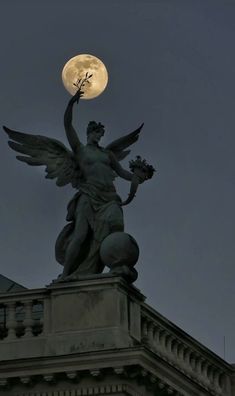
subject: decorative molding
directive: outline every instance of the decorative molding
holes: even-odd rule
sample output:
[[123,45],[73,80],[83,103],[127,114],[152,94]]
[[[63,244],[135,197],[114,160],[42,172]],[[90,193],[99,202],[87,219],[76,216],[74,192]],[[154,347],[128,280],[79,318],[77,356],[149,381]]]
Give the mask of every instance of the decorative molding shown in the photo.
[[84,387],[76,388],[59,389],[55,390],[45,391],[33,391],[25,393],[26,392],[18,392],[11,395],[14,396],[80,396],[89,395],[93,396],[94,395],[98,396],[103,395],[114,395],[124,391],[127,396],[146,396],[142,393],[137,392],[134,388],[127,384],[107,384],[105,385],[100,385]]
[[32,377],[28,376],[22,376],[24,377],[20,377],[20,382],[24,385],[29,385],[32,381]]
[[51,383],[51,384],[56,382],[56,380],[54,374],[50,374],[48,375],[44,375],[43,378],[47,383]]
[[[51,387],[52,383],[57,388],[59,386],[60,381],[64,381],[66,378],[76,383],[81,378],[89,378],[89,375],[95,379],[99,379],[99,384],[86,388],[80,387],[73,389],[73,393],[71,395],[100,395],[111,394],[120,388],[122,390],[128,390],[130,395],[139,396],[143,396],[138,393],[132,393],[136,392],[132,386],[127,383],[123,384],[114,384],[108,385],[101,383],[101,379],[105,380],[105,374],[110,375],[110,368],[102,369],[102,371],[98,369],[89,370],[89,374],[86,370],[81,372],[75,371],[68,371],[44,374],[45,375],[18,377],[18,380],[26,387],[22,394],[14,393],[15,385],[17,388],[17,378],[12,378],[12,384],[13,384],[11,396],[14,394],[16,396],[47,396],[45,393],[35,392],[32,389],[30,393],[25,393],[28,386],[37,385],[37,388],[40,388],[40,384],[43,380]],[[185,393],[177,393],[177,390],[165,380],[164,381],[159,378],[157,374],[155,375],[147,370],[142,368],[141,366],[133,365],[135,366],[117,367],[112,370],[119,377],[124,375],[123,381],[130,381],[135,380],[137,386],[141,385],[151,392],[154,392],[158,390],[163,391],[168,395],[178,395],[185,396]],[[2,379],[1,383],[3,388],[7,385],[11,386],[11,380],[7,381],[7,379]],[[62,396],[64,391],[62,389],[59,393],[55,393],[55,396]],[[65,396],[70,396],[72,390],[65,393]],[[51,389],[48,396],[54,396]],[[92,393],[93,390],[99,393]],[[85,393],[88,389],[90,393]],[[108,381],[107,376],[106,381]]]
[[71,372],[66,372],[66,375],[68,379],[73,380],[73,381],[78,379],[78,375],[77,371],[69,371]]
[[115,373],[115,374],[120,375],[124,374],[125,372],[125,371],[124,367],[114,367],[113,369]]
[[8,384],[8,379],[5,378],[1,378],[0,381],[0,388],[3,388],[7,386]]
[[100,377],[101,375],[101,371],[98,369],[92,369],[94,370],[90,370],[90,374],[94,377]]
[[[77,383],[82,379],[87,378],[89,381],[89,376],[100,381],[93,389],[102,389],[103,383],[109,380],[108,376],[112,374],[110,365],[105,368],[89,370],[85,369],[81,370],[66,371],[66,365],[63,371],[40,373],[32,375],[7,378],[2,378],[0,381],[0,385],[4,391],[4,389],[11,389],[11,396],[12,396],[17,388],[19,381],[25,388],[21,396],[31,396],[31,393],[25,393],[28,387],[36,386],[40,389],[40,383],[46,382],[51,389],[52,383],[57,388],[61,382],[68,381]],[[113,374],[117,374],[117,381],[123,376],[123,381],[134,381],[145,388],[151,392],[163,391],[164,395],[185,396],[195,395],[196,395],[198,391],[192,387],[188,388],[187,386],[187,382],[178,382],[177,376],[169,378],[166,374],[162,374],[158,369],[154,372],[150,369],[145,368],[139,364],[136,365],[122,366],[112,368]],[[203,387],[198,392],[201,396],[205,394],[216,395],[215,391],[210,390],[203,392]],[[192,391],[185,390],[192,388]],[[37,396],[41,396],[40,394],[34,394]],[[92,395],[94,393],[87,393]],[[55,396],[62,396],[60,394]],[[51,396],[50,392],[48,396]],[[47,396],[43,394],[42,396]],[[186,389],[184,387],[185,384]]]

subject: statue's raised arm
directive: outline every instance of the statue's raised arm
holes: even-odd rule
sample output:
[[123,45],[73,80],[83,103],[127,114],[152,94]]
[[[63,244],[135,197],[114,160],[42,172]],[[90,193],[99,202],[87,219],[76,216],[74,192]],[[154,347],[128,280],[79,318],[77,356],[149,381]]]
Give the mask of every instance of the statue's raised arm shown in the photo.
[[75,130],[72,124],[73,108],[75,102],[79,103],[79,100],[83,93],[79,88],[75,95],[71,98],[68,104],[64,114],[64,125],[68,141],[74,153],[78,153],[77,152],[81,146],[81,143]]

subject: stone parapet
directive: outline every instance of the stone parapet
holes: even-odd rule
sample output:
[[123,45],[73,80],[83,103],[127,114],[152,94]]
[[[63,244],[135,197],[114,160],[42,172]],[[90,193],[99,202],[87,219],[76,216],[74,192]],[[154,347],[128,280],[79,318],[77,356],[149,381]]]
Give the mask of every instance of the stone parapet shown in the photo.
[[[41,356],[55,356],[65,354],[78,353],[133,346],[134,340],[141,341],[140,322],[140,307],[144,297],[135,289],[130,287],[119,278],[108,277],[101,280],[97,279],[86,281],[54,285],[44,289],[16,293],[9,295],[0,295],[0,301],[2,312],[0,351],[1,360],[10,360],[20,358],[29,358]],[[132,300],[128,299],[131,293]]]

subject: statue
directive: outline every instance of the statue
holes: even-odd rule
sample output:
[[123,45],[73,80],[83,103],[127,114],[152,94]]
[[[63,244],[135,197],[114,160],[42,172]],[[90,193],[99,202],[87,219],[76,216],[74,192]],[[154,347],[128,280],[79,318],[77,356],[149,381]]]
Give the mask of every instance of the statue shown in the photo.
[[[64,124],[66,135],[72,151],[67,149],[62,143],[57,140],[43,136],[22,133],[3,127],[10,139],[8,143],[11,148],[24,155],[17,155],[17,159],[33,166],[46,166],[46,178],[55,179],[58,186],[63,186],[69,183],[78,190],[68,205],[67,224],[58,236],[55,247],[56,260],[64,266],[63,272],[55,282],[73,281],[88,276],[102,273],[105,265],[100,256],[100,248],[103,241],[111,234],[116,233],[122,239],[124,227],[122,206],[131,202],[139,184],[153,176],[154,168],[139,156],[135,160],[130,162],[131,172],[126,170],[121,166],[119,161],[123,159],[129,154],[130,150],[125,150],[138,139],[143,124],[133,132],[116,140],[104,148],[98,144],[105,131],[103,124],[93,121],[89,122],[87,129],[87,145],[82,144],[72,124],[72,113],[74,104],[83,96],[82,86],[92,76],[87,76],[81,83],[76,93],[69,101],[64,116]],[[131,182],[130,194],[126,201],[122,202],[116,191],[113,182],[116,176],[120,177]],[[137,273],[132,265],[124,270],[124,266],[116,265],[116,273],[124,276],[129,282],[133,282],[137,277]]]

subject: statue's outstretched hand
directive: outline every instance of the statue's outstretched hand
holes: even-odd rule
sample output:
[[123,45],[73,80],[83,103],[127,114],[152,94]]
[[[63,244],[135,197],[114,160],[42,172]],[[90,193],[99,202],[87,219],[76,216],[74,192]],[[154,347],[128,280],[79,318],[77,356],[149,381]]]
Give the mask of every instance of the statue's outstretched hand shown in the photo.
[[83,96],[84,92],[79,89],[78,90],[73,97],[72,96],[71,102],[73,105],[76,101],[78,104],[79,99]]

